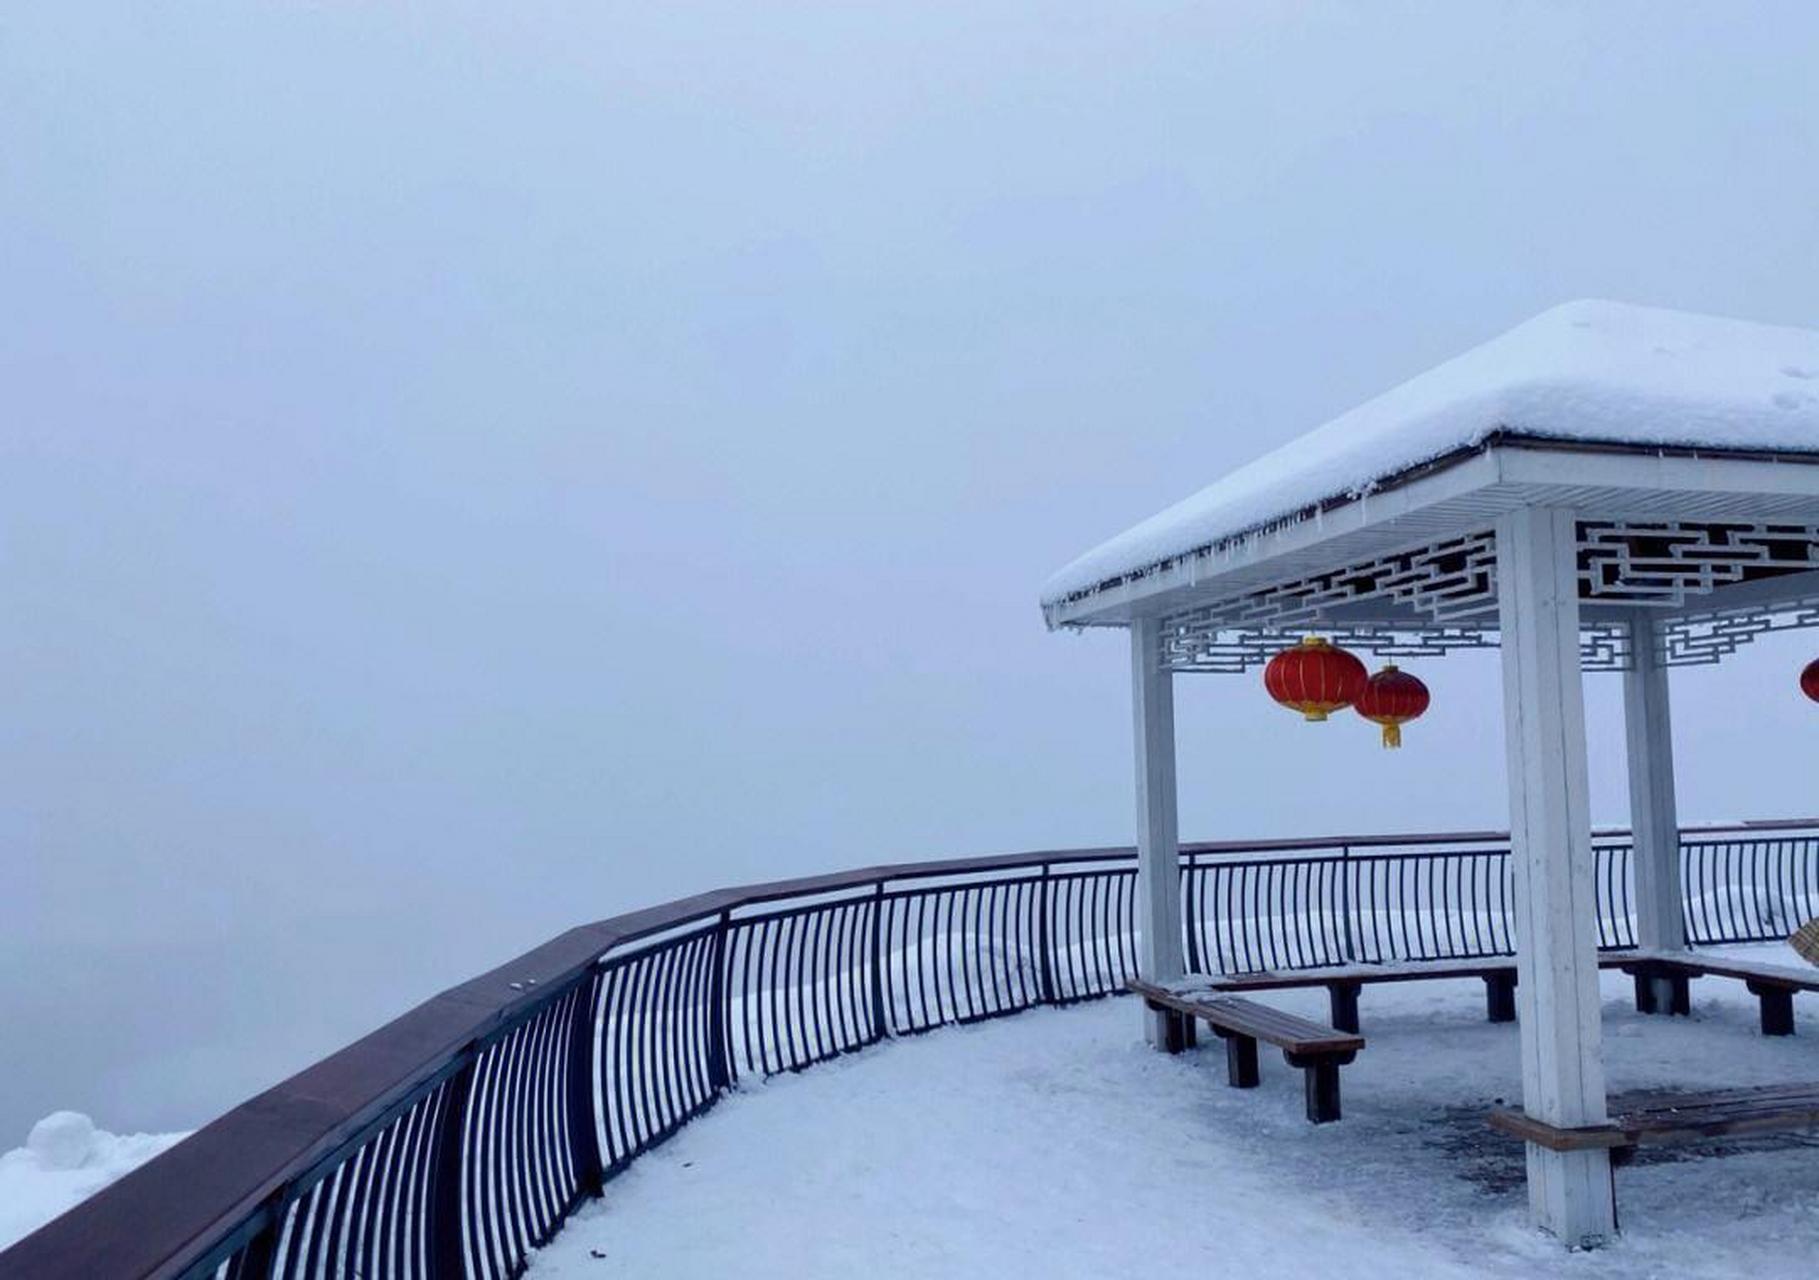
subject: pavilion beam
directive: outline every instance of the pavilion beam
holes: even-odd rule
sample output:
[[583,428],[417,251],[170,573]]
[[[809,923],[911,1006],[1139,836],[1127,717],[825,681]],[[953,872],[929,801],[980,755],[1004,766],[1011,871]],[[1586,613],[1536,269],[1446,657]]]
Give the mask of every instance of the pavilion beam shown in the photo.
[[[1624,700],[1630,808],[1633,833],[1632,874],[1637,946],[1646,949],[1682,950],[1686,944],[1678,820],[1675,793],[1668,673],[1659,653],[1656,618],[1650,610],[1636,609],[1630,615],[1632,663],[1624,675]],[[1666,1013],[1674,1007],[1671,978],[1646,978],[1653,988],[1653,1009]]]
[[[1134,619],[1130,627],[1132,663],[1138,867],[1137,916],[1140,976],[1152,983],[1165,984],[1183,975],[1182,924],[1172,672],[1160,666],[1160,621],[1152,617]],[[1152,1046],[1168,1049],[1168,1014],[1144,1008],[1145,1037]]]
[[[1563,1128],[1601,1123],[1607,1119],[1602,1056],[1588,775],[1579,653],[1576,527],[1572,511],[1526,507],[1499,517],[1496,527],[1518,976],[1517,988],[1524,1110],[1535,1118]],[[1615,1236],[1615,1219],[1608,1150],[1554,1151],[1530,1142],[1526,1151],[1532,1219],[1571,1248],[1593,1247]]]

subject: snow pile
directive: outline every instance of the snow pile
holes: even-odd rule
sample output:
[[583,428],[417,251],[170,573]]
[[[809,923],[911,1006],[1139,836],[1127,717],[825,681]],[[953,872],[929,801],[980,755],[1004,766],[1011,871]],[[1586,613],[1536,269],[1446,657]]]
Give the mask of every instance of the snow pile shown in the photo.
[[[1370,986],[1360,1002],[1367,1048],[1343,1074],[1345,1121],[1315,1128],[1304,1121],[1301,1076],[1267,1050],[1259,1090],[1228,1089],[1221,1043],[1209,1036],[1199,1051],[1168,1059],[1139,1042],[1137,1008],[1126,999],[1033,1013],[898,1041],[740,1092],[609,1184],[604,1202],[581,1212],[533,1262],[532,1280],[588,1280],[609,1275],[814,1279],[1024,1276],[1069,1280],[1140,1274],[1387,1277],[1809,1277],[1819,1235],[1819,1162],[1800,1140],[1757,1140],[1720,1159],[1685,1149],[1645,1157],[1616,1175],[1623,1239],[1594,1255],[1568,1255],[1528,1226],[1520,1147],[1488,1132],[1485,1109],[1519,1092],[1517,1028],[1485,1022],[1482,983],[1470,980]],[[1606,1057],[1610,1089],[1736,1085],[1819,1078],[1818,1000],[1799,1001],[1803,1035],[1773,1040],[1758,1035],[1756,1002],[1738,981],[1696,981],[1692,1019],[1646,1018],[1633,1012],[1628,978],[1604,975]],[[1325,993],[1268,992],[1267,1002],[1324,1020]],[[1756,947],[1736,952],[1788,963],[1788,949]]]
[[1336,498],[1359,496],[1384,479],[1479,442],[1494,432],[1632,445],[1819,451],[1819,333],[1595,300],[1562,304],[1323,425],[1082,556],[1050,579],[1042,595],[1045,605]]
[[180,1140],[185,1134],[117,1135],[96,1128],[89,1116],[64,1110],[46,1117],[33,1126],[25,1146],[0,1154],[0,1249],[16,1241]]

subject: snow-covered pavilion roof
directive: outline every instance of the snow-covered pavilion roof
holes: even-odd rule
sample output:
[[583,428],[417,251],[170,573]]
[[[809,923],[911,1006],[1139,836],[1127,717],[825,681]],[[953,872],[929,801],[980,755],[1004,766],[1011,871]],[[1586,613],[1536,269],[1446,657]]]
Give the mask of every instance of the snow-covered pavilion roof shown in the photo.
[[1179,562],[1370,497],[1505,443],[1566,449],[1758,456],[1819,455],[1819,332],[1601,301],[1579,301],[1558,306],[1322,425],[1081,556],[1051,578],[1042,595],[1051,625],[1092,619],[1098,596],[1116,589],[1128,603],[1133,583]]

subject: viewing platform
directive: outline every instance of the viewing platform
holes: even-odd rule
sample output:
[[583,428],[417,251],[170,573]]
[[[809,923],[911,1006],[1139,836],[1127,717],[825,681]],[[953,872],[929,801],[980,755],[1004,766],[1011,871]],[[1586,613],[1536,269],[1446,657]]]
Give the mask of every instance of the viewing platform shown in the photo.
[[[580,1212],[530,1268],[532,1280],[590,1280],[603,1274],[755,1277],[862,1274],[882,1280],[985,1274],[1083,1280],[1127,1274],[1131,1257],[1164,1256],[1178,1275],[1530,1278],[1555,1274],[1567,1259],[1526,1224],[1522,1150],[1485,1127],[1485,1112],[1520,1089],[1514,1027],[1485,1022],[1481,984],[1471,979],[1373,988],[1362,1019],[1371,1046],[1347,1070],[1344,1122],[1315,1128],[1304,1121],[1300,1073],[1267,1054],[1256,1091],[1230,1091],[1218,1041],[1172,1059],[1144,1051],[1126,1001],[1104,1002],[917,1037],[736,1096],[614,1185],[602,1205]],[[1799,1268],[1819,1181],[1811,1138],[1765,1138],[1646,1153],[1618,1173],[1625,1246],[1582,1259],[1570,1274],[1608,1278],[1789,1274]],[[1716,1077],[1766,1082],[1817,1075],[1812,1042],[1776,1041],[1755,1034],[1755,1003],[1739,983],[1697,984],[1693,1018],[1669,1021],[1636,1014],[1623,974],[1606,973],[1603,994],[1611,1088],[1664,1091]],[[1327,1016],[1318,990],[1271,995],[1271,1003],[1313,1019]],[[1734,948],[1749,955],[1788,956],[1784,947]]]
[[[1488,1129],[1488,1111],[1519,1096],[1514,1026],[1488,1020],[1479,978],[1372,986],[1358,1008],[1368,1047],[1349,1068],[1343,1123],[1308,1126],[1298,1073],[1265,1061],[1257,1090],[1228,1090],[1220,1053],[1151,1054],[1142,1045],[1124,988],[1136,971],[1135,850],[1092,849],[892,866],[711,893],[585,926],[440,996],[226,1115],[0,1255],[0,1278],[427,1276],[587,1275],[585,1267],[672,1256],[678,1276],[738,1257],[743,1273],[788,1275],[789,1258],[866,1256],[907,1276],[971,1249],[982,1259],[1051,1251],[1056,1275],[1092,1275],[1091,1262],[1136,1245],[1328,1262],[1383,1240],[1381,1257],[1471,1266],[1481,1230],[1514,1270],[1552,1244],[1520,1230],[1520,1149]],[[1510,956],[1508,840],[1483,832],[1182,846],[1183,948],[1224,973],[1306,970],[1315,985],[1269,996],[1297,1016],[1328,1017],[1322,969]],[[1813,1078],[1809,1038],[1761,1035],[1757,1000],[1741,982],[1716,977],[1693,984],[1690,1020],[1637,1013],[1631,979],[1612,967],[1601,991],[1615,1084],[1627,1089]],[[1688,829],[1680,840],[1688,940],[1701,955],[1777,939],[1819,909],[1819,821]],[[1778,1136],[1743,1145],[1773,1166],[1745,1186],[1675,1152],[1624,1171],[1626,1215],[1662,1227],[1618,1260],[1660,1259],[1675,1239],[1736,1240],[1810,1219],[1801,1164]],[[1634,949],[1634,853],[1626,832],[1596,833],[1598,934],[1613,965]],[[876,1211],[879,1238],[858,1241],[860,1215]],[[982,1179],[998,1193],[959,1210]]]

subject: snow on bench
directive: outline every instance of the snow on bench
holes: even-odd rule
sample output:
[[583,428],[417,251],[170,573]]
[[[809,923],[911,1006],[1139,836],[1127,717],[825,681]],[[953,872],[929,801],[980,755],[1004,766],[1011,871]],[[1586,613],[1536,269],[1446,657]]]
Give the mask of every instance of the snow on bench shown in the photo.
[[[1327,987],[1333,1027],[1350,1032],[1361,1030],[1357,997],[1365,984],[1477,977],[1485,982],[1488,1021],[1514,1021],[1517,966],[1513,957],[1475,960],[1417,961],[1337,966],[1303,970],[1188,975],[1167,985],[1171,993],[1188,998],[1266,990]],[[1696,951],[1631,950],[1600,955],[1599,968],[1619,970],[1635,977],[1635,1006],[1640,1013],[1689,1013],[1689,979],[1707,975],[1742,980],[1759,1001],[1762,1034],[1776,1036],[1794,1034],[1792,999],[1795,992],[1819,992],[1819,969],[1806,970]],[[1659,978],[1670,986],[1669,1008],[1661,1009],[1653,984]]]
[[1307,1119],[1314,1124],[1341,1119],[1339,1068],[1350,1063],[1365,1044],[1362,1037],[1236,996],[1185,997],[1168,989],[1133,979],[1128,985],[1152,1009],[1168,1014],[1166,1048],[1173,1054],[1193,1045],[1195,1019],[1204,1021],[1227,1043],[1228,1081],[1233,1088],[1253,1088],[1260,1082],[1256,1045],[1262,1040],[1282,1049],[1286,1063],[1304,1072]]
[[1760,1003],[1760,1025],[1763,1036],[1794,1035],[1792,996],[1799,991],[1819,991],[1819,970],[1804,970],[1743,959],[1688,951],[1635,951],[1617,958],[1619,967],[1636,977],[1637,1010],[1647,1013],[1659,1012],[1651,979],[1666,979],[1671,987],[1670,1013],[1685,1015],[1690,1011],[1689,979],[1714,975],[1741,980]]
[[1488,1021],[1513,1022],[1516,964],[1513,958],[1483,959],[1354,964],[1305,970],[1261,971],[1233,974],[1190,974],[1167,985],[1171,993],[1188,998],[1253,991],[1323,986],[1328,989],[1332,1026],[1354,1034],[1360,1030],[1358,994],[1364,984],[1478,977],[1485,982]]

